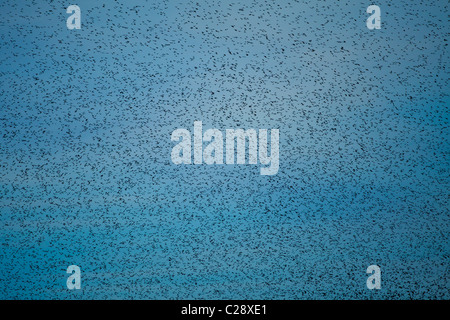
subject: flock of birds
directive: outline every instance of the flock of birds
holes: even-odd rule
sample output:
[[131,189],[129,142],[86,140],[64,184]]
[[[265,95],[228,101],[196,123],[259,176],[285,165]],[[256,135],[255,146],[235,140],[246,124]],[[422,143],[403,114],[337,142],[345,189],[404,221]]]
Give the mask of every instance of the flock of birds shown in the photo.
[[[382,30],[367,30],[364,2],[243,1],[94,1],[77,1],[81,9],[81,30],[66,29],[65,1],[0,2],[0,205],[1,225],[0,250],[2,298],[120,298],[177,299],[420,298],[449,298],[448,282],[444,271],[448,271],[448,150],[448,20],[439,2],[399,1],[382,6]],[[171,131],[190,126],[197,119],[210,128],[280,128],[280,170],[274,177],[259,176],[259,166],[176,166],[170,162]],[[382,266],[384,291],[375,292],[365,289],[366,268],[373,263]],[[75,292],[65,289],[66,267],[73,264],[82,267],[82,290]]]

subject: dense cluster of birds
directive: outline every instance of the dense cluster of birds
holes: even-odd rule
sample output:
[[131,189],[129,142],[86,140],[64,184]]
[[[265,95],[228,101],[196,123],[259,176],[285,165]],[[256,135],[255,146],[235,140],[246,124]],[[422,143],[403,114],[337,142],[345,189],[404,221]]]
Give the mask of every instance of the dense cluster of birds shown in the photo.
[[[382,29],[367,30],[366,2],[356,1],[213,1],[77,1],[81,9],[81,30],[67,30],[65,1],[1,1],[0,6],[0,251],[2,298],[292,299],[315,298],[449,298],[448,267],[449,259],[448,144],[448,18],[438,2],[396,1],[382,6]],[[210,128],[280,128],[280,171],[273,177],[260,176],[256,166],[177,166],[170,162],[171,131],[190,126],[197,119]],[[376,292],[366,289],[366,267],[374,263],[382,266],[384,291]],[[65,286],[67,266],[74,264],[82,268],[82,290],[69,291]]]

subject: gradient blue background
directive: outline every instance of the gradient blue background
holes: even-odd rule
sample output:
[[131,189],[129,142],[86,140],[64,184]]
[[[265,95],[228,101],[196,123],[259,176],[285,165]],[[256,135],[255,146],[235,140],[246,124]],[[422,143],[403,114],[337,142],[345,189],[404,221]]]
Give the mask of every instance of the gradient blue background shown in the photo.
[[[449,299],[449,166],[448,1],[138,1],[61,1],[0,1],[0,299]],[[259,165],[174,165],[171,161],[171,132],[179,127],[193,130],[193,121],[202,120],[205,128],[280,128],[280,170],[276,176],[260,176]],[[82,267],[82,290],[66,289],[66,267],[73,264]],[[366,268],[375,263],[382,269],[382,289],[370,291],[366,286]],[[82,30],[66,29],[66,8],[72,4],[81,6]],[[366,8],[373,3],[382,8],[382,30],[368,30]]]

